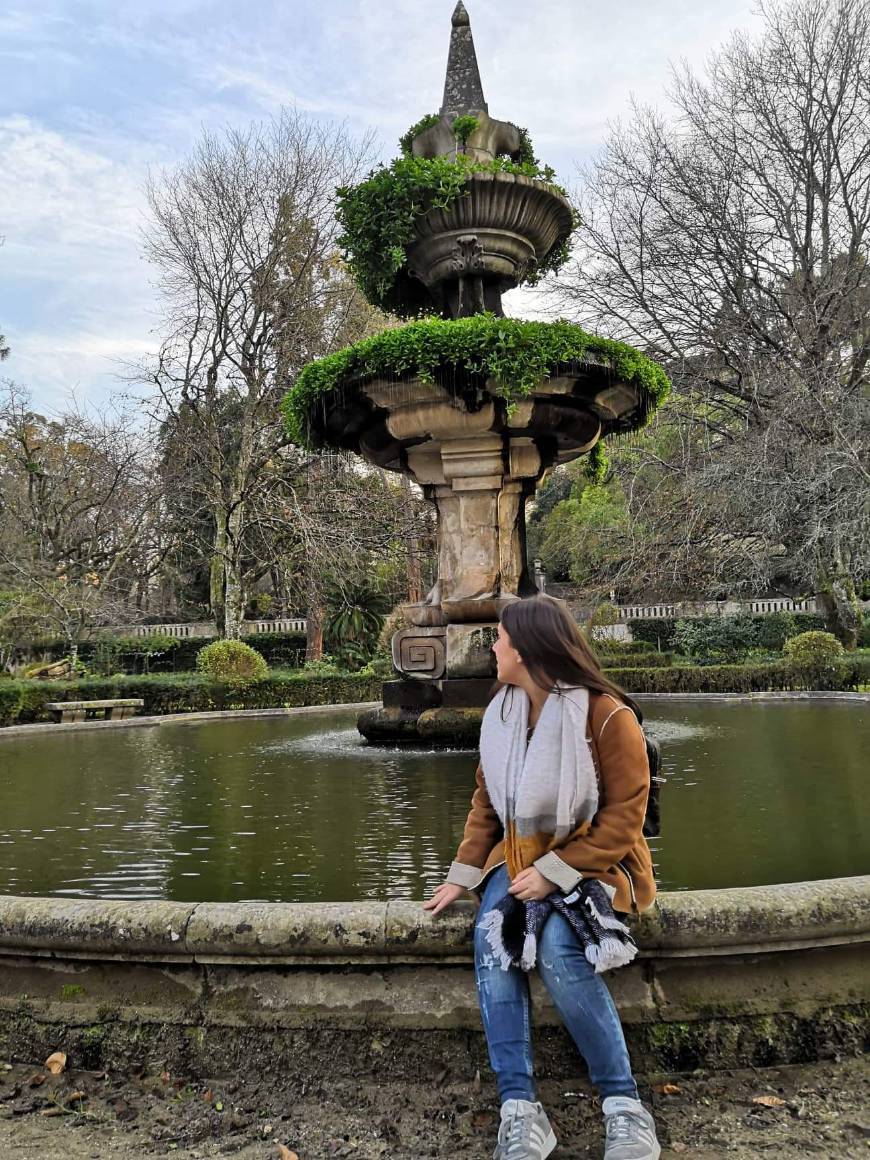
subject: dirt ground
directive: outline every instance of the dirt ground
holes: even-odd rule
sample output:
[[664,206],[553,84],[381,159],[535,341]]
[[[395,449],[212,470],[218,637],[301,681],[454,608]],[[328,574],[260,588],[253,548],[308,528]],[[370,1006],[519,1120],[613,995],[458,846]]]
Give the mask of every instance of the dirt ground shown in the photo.
[[[491,1157],[497,1122],[497,1103],[490,1077],[467,1087],[445,1082],[428,1086],[391,1084],[367,1086],[345,1081],[286,1090],[269,1079],[194,1084],[167,1073],[139,1076],[76,1071],[52,1075],[43,1063],[0,1063],[0,1156],[5,1160],[152,1160],[170,1155],[185,1160],[230,1156],[242,1160],[307,1160],[441,1157],[462,1160]],[[807,1157],[866,1158],[870,1152],[870,1060],[862,1057],[808,1065],[650,1078],[642,1087],[642,1096],[654,1110],[665,1157],[796,1160]],[[603,1150],[598,1102],[585,1087],[543,1082],[540,1093],[561,1143],[553,1157],[600,1157]]]

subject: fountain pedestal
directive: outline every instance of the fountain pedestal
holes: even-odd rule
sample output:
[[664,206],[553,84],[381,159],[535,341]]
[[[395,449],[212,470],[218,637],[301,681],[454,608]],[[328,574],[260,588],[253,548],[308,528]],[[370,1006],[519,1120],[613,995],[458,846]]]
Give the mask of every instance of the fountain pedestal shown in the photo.
[[355,448],[375,465],[408,473],[438,509],[438,569],[436,581],[424,601],[404,608],[409,625],[395,634],[392,643],[393,666],[402,679],[385,686],[383,707],[363,713],[358,726],[368,738],[381,740],[423,736],[451,741],[474,737],[495,676],[492,652],[498,616],[505,603],[536,592],[526,559],[525,503],[549,468],[591,450],[606,426],[620,421],[640,405],[636,389],[614,382],[610,369],[592,361],[540,383],[530,396],[509,408],[494,382],[476,383],[453,367],[434,382],[376,380],[358,385],[355,403],[346,391],[325,415],[325,424],[339,443],[352,437]]

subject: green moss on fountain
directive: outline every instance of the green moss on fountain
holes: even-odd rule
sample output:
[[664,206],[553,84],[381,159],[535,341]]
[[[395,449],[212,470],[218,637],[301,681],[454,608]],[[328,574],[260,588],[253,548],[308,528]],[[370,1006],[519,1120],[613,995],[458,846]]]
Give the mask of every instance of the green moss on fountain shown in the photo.
[[283,414],[291,439],[306,446],[319,446],[318,433],[312,419],[329,395],[364,379],[409,377],[434,382],[437,371],[451,366],[496,382],[498,393],[511,405],[530,395],[542,381],[569,368],[591,361],[603,366],[616,379],[637,388],[640,400],[640,421],[634,426],[641,427],[669,393],[670,383],[662,367],[627,344],[591,335],[572,322],[523,321],[484,314],[455,320],[428,318],[386,331],[334,353],[305,367],[283,402]]

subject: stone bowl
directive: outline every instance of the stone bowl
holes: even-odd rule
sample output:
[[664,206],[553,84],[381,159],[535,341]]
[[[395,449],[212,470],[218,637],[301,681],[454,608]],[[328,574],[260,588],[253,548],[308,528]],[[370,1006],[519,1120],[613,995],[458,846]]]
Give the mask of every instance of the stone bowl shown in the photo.
[[419,462],[445,442],[491,435],[500,436],[507,454],[530,454],[519,449],[533,447],[539,462],[538,476],[548,468],[588,452],[603,436],[633,430],[644,424],[650,401],[642,390],[615,377],[610,367],[593,359],[555,369],[555,373],[510,408],[494,380],[476,376],[458,367],[443,367],[432,383],[413,377],[392,379],[376,378],[352,380],[324,398],[312,418],[318,443],[354,451],[376,466],[417,476],[411,460]]
[[433,209],[417,221],[417,240],[407,248],[407,269],[412,278],[420,281],[440,308],[450,316],[476,311],[462,308],[457,302],[456,288],[462,279],[479,279],[491,292],[482,291],[477,307],[500,310],[500,294],[522,283],[551,250],[569,236],[573,227],[573,212],[567,199],[542,182],[511,173],[480,172],[469,177],[467,194],[456,198],[447,209]]

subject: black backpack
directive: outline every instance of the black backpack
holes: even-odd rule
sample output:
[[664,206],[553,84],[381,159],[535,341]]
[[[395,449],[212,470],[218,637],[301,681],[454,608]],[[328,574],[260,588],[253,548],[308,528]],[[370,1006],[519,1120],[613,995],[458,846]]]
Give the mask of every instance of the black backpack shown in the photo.
[[659,742],[648,734],[641,724],[644,737],[650,772],[650,786],[642,832],[645,838],[654,838],[660,836],[661,828],[660,790],[664,779],[660,775],[659,771],[661,766],[661,751]]

